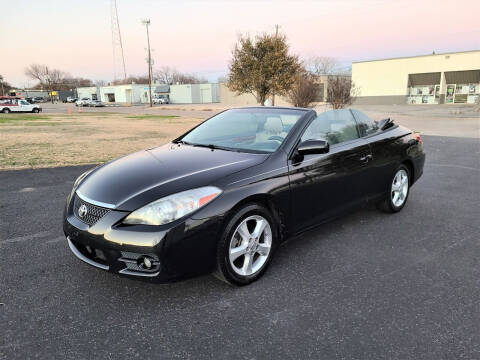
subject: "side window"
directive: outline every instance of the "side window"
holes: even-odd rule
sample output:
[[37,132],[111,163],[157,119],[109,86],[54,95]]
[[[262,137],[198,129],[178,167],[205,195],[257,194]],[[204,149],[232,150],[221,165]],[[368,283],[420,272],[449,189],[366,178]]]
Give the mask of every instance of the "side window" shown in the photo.
[[365,114],[357,110],[352,110],[357,121],[361,137],[365,136],[370,135],[377,132],[378,130],[378,126],[376,122],[370,118]]
[[302,136],[301,141],[304,141],[310,139],[322,139],[327,140],[330,145],[337,144],[352,140],[358,139],[359,135],[357,130],[356,123],[349,109],[342,109],[340,110],[333,110],[322,113],[315,118],[307,128]]

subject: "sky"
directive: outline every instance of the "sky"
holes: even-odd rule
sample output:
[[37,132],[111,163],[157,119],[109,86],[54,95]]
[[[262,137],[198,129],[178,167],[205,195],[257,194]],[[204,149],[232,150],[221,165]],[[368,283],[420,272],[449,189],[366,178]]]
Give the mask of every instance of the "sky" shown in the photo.
[[[147,18],[151,20],[150,35],[154,68],[169,66],[216,81],[218,77],[226,74],[232,50],[239,34],[257,35],[263,32],[274,32],[276,23],[288,38],[292,52],[303,58],[314,56],[328,56],[337,58],[343,66],[348,66],[354,61],[426,54],[480,49],[480,0],[449,1],[411,0],[358,1],[350,0],[285,1],[281,0],[207,0],[117,0],[118,14],[128,75],[144,75],[148,70],[146,59],[146,32],[141,20]],[[113,79],[113,65],[110,8],[110,0],[18,0],[14,1],[0,0],[0,74],[10,83],[19,87],[32,87],[35,83],[24,75],[25,67],[33,63],[42,64],[65,71],[76,77],[110,81]]]

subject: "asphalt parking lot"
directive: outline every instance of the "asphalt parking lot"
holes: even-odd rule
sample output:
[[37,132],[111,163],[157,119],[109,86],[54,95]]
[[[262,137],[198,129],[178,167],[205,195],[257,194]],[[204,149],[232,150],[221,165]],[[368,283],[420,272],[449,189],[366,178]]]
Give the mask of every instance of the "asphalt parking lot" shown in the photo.
[[51,359],[215,358],[250,359],[479,359],[480,353],[480,143],[478,138],[424,136],[427,159],[424,175],[412,189],[408,203],[401,213],[393,215],[382,214],[369,206],[289,241],[279,249],[270,268],[262,279],[247,287],[233,288],[209,276],[163,285],[158,285],[122,278],[93,268],[77,260],[70,252],[62,234],[61,221],[64,200],[75,179],[86,167],[57,168],[0,172],[0,325],[0,359],[30,358]]

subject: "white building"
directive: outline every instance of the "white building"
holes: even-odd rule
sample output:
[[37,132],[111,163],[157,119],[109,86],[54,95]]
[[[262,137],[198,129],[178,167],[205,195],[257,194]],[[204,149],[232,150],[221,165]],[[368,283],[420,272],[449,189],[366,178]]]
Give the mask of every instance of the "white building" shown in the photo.
[[[128,84],[124,85],[116,85],[97,87],[85,87],[77,89],[79,98],[89,98],[99,100],[106,103],[123,103],[128,104],[149,103],[150,99],[149,94],[149,88],[148,84]],[[193,103],[211,103],[220,101],[219,90],[219,84],[186,84],[170,85],[169,88],[158,84],[152,84],[152,98],[156,93],[169,95],[170,103],[186,104]],[[165,93],[165,89],[169,90],[168,94]]]
[[98,100],[100,96],[99,93],[99,87],[93,86],[91,87],[83,87],[77,88],[77,95],[79,99],[86,98],[92,99],[94,100]]
[[218,103],[220,100],[219,88],[219,84],[214,84],[209,83],[205,84],[190,84],[170,85],[170,102],[179,104],[198,103]]

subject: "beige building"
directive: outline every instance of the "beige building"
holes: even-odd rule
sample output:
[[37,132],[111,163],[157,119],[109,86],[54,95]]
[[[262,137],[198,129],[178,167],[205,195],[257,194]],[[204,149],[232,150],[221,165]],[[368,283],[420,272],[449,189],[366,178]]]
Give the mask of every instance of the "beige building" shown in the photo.
[[358,104],[435,104],[474,103],[480,98],[480,50],[469,51],[427,55],[356,62],[352,63],[352,80],[359,92],[356,102]]
[[[220,83],[220,102],[222,105],[235,106],[254,106],[258,104],[254,95],[250,93],[238,95],[236,92],[229,90],[225,83]],[[327,95],[328,81],[329,77],[338,75],[318,75],[316,81],[318,84],[318,90],[317,99],[314,103],[322,103],[326,101]],[[286,96],[275,96],[275,106],[292,106],[292,105]],[[347,75],[339,75],[346,78],[350,77]]]

